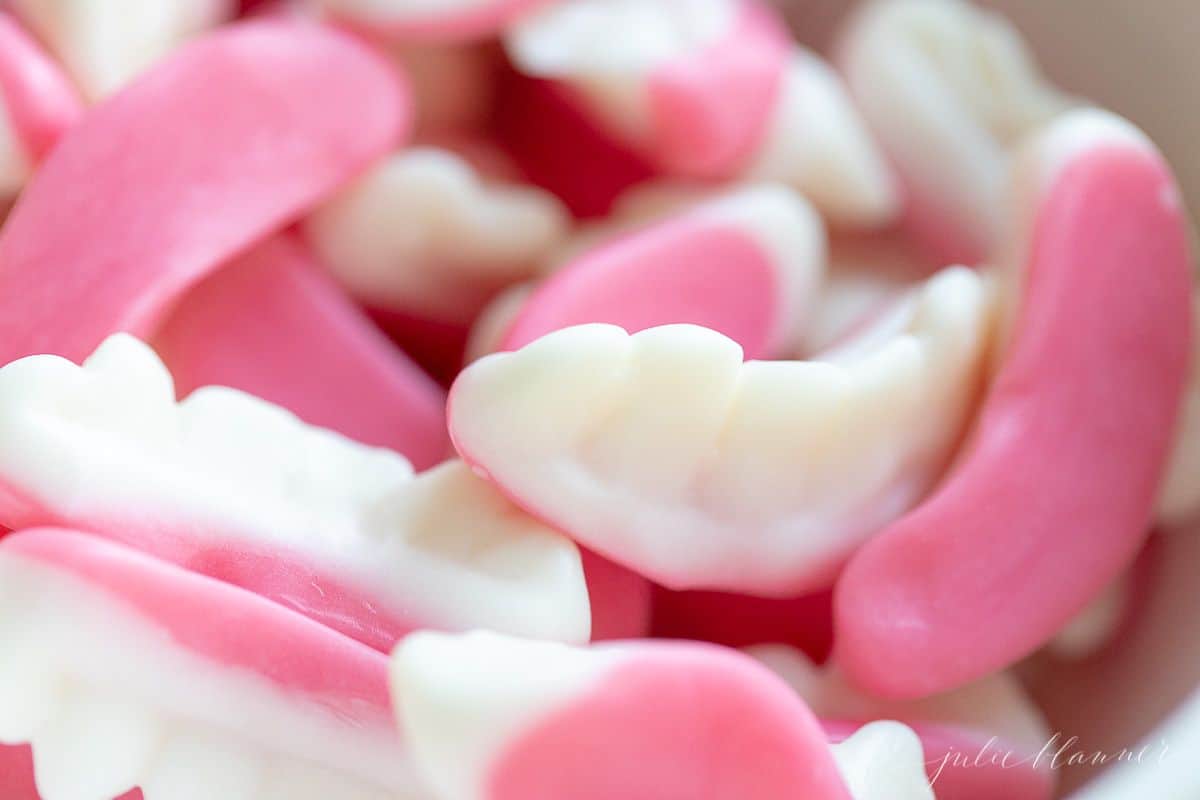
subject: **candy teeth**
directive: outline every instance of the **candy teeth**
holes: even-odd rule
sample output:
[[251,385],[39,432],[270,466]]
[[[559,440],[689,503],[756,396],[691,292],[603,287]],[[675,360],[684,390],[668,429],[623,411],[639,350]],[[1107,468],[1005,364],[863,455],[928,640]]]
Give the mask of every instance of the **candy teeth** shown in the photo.
[[885,696],[911,697],[944,691],[1016,662],[1046,642],[1135,559],[1144,539],[1166,464],[1191,361],[1192,267],[1187,223],[1169,169],[1144,136],[1128,123],[1097,110],[1068,113],[1024,149],[1014,171],[1016,230],[1001,261],[1009,266],[1006,347],[970,443],[950,478],[918,508],[857,551],[838,583],[835,613],[838,662],[856,683]]
[[764,185],[737,190],[582,253],[529,295],[501,343],[501,350],[517,349],[552,331],[583,323],[606,322],[636,332],[660,325],[683,322],[712,328],[736,340],[751,358],[776,356],[796,335],[797,320],[804,320],[825,267],[825,233],[818,215],[804,199],[784,186]]
[[553,333],[517,352],[483,358],[464,371],[452,390],[449,413],[452,435],[461,453],[521,504],[599,552],[672,588],[711,588],[783,597],[829,586],[834,569],[868,536],[918,501],[939,476],[967,421],[988,336],[990,303],[983,279],[960,267],[938,274],[924,286],[904,332],[875,352],[826,362],[750,362],[743,366],[741,348],[722,335],[694,326],[672,324],[630,336],[610,325],[586,325]]
[[[404,639],[393,655],[391,678],[397,717],[423,775],[444,800],[523,800],[546,797],[568,797],[583,800],[618,797],[686,797],[704,800],[738,797],[849,800],[816,719],[784,687],[740,655],[704,644],[628,643],[577,649],[558,644],[529,642],[482,632],[453,636],[421,632]],[[702,757],[706,767],[697,774],[695,766]]]
[[1191,373],[1178,427],[1172,456],[1158,502],[1158,516],[1169,525],[1180,525],[1193,519],[1200,511],[1200,294],[1193,300],[1193,317],[1194,323]]
[[[112,336],[82,368],[53,356],[34,356],[0,368],[0,472],[5,488],[0,516],[10,527],[66,523],[122,540],[165,558],[258,591],[377,648],[387,649],[407,630],[424,625],[446,628],[490,627],[530,636],[586,642],[589,630],[587,596],[577,550],[570,542],[521,513],[456,460],[414,479],[408,462],[394,453],[358,445],[330,432],[308,427],[284,410],[228,388],[203,388],[176,406],[169,374],[150,350],[129,336]],[[274,560],[254,566],[265,552]],[[238,558],[221,555],[231,548]]]
[[505,286],[533,275],[540,261],[565,235],[568,215],[560,203],[545,191],[513,185],[488,185],[460,156],[434,148],[415,148],[392,157],[314,212],[305,225],[309,239],[340,280],[367,304],[460,323],[471,320],[489,297]]
[[934,800],[935,796],[925,774],[923,749],[919,738],[908,726],[892,721],[880,721],[864,726],[850,737],[832,747],[833,755],[854,800]]
[[[419,790],[384,708],[372,706],[370,688],[353,683],[362,673],[362,653],[353,654],[358,663],[342,662],[342,697],[284,686],[244,665],[223,664],[193,649],[214,625],[189,612],[169,624],[155,617],[181,598],[207,593],[206,607],[217,620],[226,615],[247,627],[262,623],[261,607],[243,615],[245,603],[263,603],[252,595],[198,578],[176,578],[170,596],[158,596],[140,580],[147,560],[77,534],[43,531],[13,535],[0,550],[0,624],[6,633],[0,665],[6,691],[0,696],[0,719],[5,720],[4,744],[32,741],[39,791],[46,800],[107,800],[141,784],[147,800],[179,800],[190,797],[258,798],[259,779],[271,772],[332,768],[343,790],[326,797],[417,798]],[[277,648],[316,646],[312,630],[300,638],[264,629],[257,640],[266,663],[289,656]],[[113,557],[135,570],[105,587]],[[313,625],[326,645],[340,638]],[[384,658],[365,649],[382,674]],[[338,680],[316,677],[330,687]],[[25,710],[10,704],[18,698]],[[269,669],[284,669],[277,660]],[[99,568],[100,577],[85,571]]]
[[900,174],[909,194],[911,231],[949,259],[973,264],[980,260],[998,241],[1005,208],[1003,200],[1010,154],[1025,134],[1036,129],[1066,108],[1069,101],[1043,81],[1017,32],[1004,19],[959,0],[891,0],[874,2],[862,9],[842,36],[839,62],[859,108]]
[[194,35],[214,27],[232,15],[234,3],[230,0],[120,0],[116,3],[112,0],[13,0],[13,7],[49,46],[66,66],[81,89],[93,102],[115,91],[158,59]]
[[781,89],[765,140],[746,173],[749,178],[787,181],[808,196],[836,227],[879,228],[893,221],[900,211],[900,200],[889,169],[837,74],[815,55],[798,47],[786,66]]

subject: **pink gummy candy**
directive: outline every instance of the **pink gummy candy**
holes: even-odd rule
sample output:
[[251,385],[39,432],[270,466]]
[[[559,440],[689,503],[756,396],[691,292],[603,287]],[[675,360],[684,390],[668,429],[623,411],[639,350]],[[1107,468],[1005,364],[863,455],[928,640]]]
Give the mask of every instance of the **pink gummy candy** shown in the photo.
[[837,657],[848,674],[868,689],[888,696],[917,696],[945,690],[1017,661],[1049,638],[1134,559],[1145,537],[1169,449],[1190,355],[1192,265],[1186,220],[1168,168],[1146,140],[1129,125],[1099,112],[1080,112],[1064,117],[1027,148],[1023,161],[1030,226],[1024,243],[1021,299],[1010,342],[972,438],[954,473],[936,494],[861,549],[842,576],[836,600]]
[[30,157],[37,162],[46,156],[64,132],[77,122],[83,111],[81,100],[62,71],[8,13],[0,12],[0,99]]

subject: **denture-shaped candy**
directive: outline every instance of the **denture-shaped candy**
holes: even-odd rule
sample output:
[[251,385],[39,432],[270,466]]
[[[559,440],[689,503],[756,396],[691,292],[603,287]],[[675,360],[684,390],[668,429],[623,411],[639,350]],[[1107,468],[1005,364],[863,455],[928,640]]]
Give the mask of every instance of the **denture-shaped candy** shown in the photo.
[[463,325],[469,323],[489,299],[506,286],[534,275],[541,261],[567,232],[567,212],[551,194],[525,186],[488,183],[461,157],[443,149],[418,147],[393,155],[316,210],[304,225],[309,241],[340,281],[368,306]]
[[1043,80],[1017,31],[999,16],[960,0],[874,0],[857,11],[841,38],[839,64],[859,108],[897,171],[907,195],[907,229],[947,262],[974,264],[991,252],[999,237],[1005,210],[1003,195],[1011,154],[1023,137],[1065,109],[1067,100]]
[[641,0],[578,0],[549,7],[516,25],[505,37],[510,58],[522,73],[559,84],[609,132],[665,174],[708,179],[745,177],[786,182],[800,189],[837,224],[872,226],[888,222],[898,209],[890,176],[835,73],[814,55],[791,44],[778,19],[753,0],[681,0],[669,3],[648,3]]
[[491,355],[467,367],[452,389],[449,410],[452,437],[461,454],[521,505],[584,544],[670,588],[704,588],[785,597],[830,586],[836,569],[861,542],[923,498],[944,468],[968,419],[988,339],[990,298],[982,277],[955,267],[930,278],[898,317],[887,320],[890,335],[863,334],[875,347],[846,348],[823,361],[744,362],[740,346],[714,331],[691,325],[668,325],[631,335],[613,325],[584,325],[553,333],[516,352]]
[[0,205],[22,187],[32,172],[34,164],[42,160],[64,132],[76,122],[82,112],[80,100],[59,69],[10,15],[0,12]]
[[55,356],[32,356],[0,369],[0,523],[14,530],[37,525],[64,525],[115,539],[189,569],[246,588],[379,650],[389,650],[400,636],[420,627],[458,630],[485,627],[533,637],[585,642],[589,634],[588,599],[578,553],[571,542],[517,510],[458,460],[414,477],[409,463],[393,452],[366,447],[327,431],[307,427],[286,411],[232,389],[204,388],[176,405],[170,375],[149,349],[127,335],[110,338],[82,368]]
[[187,39],[215,26],[233,16],[234,0],[76,0],[12,0],[13,9],[38,35],[65,66],[84,95],[95,101],[113,92]]
[[631,333],[670,323],[691,323],[711,328],[739,342],[748,358],[779,356],[796,334],[797,321],[804,319],[825,268],[825,233],[820,219],[805,200],[782,186],[761,186],[737,191],[589,251],[558,271],[527,298],[502,340],[500,349],[515,350],[552,331],[593,321],[618,325]]
[[[405,128],[409,117],[406,96],[387,65],[346,35],[298,22],[255,22],[232,27],[188,47],[97,108],[67,134],[33,179],[0,235],[0,363],[36,353],[53,353],[80,361],[113,332],[124,330],[148,339],[187,290],[233,256],[318,202],[371,160],[389,151]],[[395,350],[351,357],[333,347],[295,352],[315,334],[280,329],[272,333],[276,376],[284,363],[321,374],[321,359],[345,360],[361,368],[329,367],[342,381],[326,388],[325,408],[341,408],[336,427],[351,431],[364,425],[355,418],[366,392],[380,393],[375,406],[394,405],[393,420],[420,397],[409,424],[415,429],[431,418],[425,378]],[[441,447],[442,424],[387,440],[392,446],[422,435]],[[241,355],[259,367],[251,351]],[[61,235],[69,220],[71,235]]]
[[46,799],[108,800],[140,785],[146,800],[189,797],[288,800],[307,798],[419,798],[425,795],[391,721],[385,656],[249,592],[188,572],[112,543],[68,530],[42,529],[14,534],[0,542],[0,743],[32,743],[39,790]]
[[852,679],[879,694],[917,696],[947,690],[1014,662],[1046,641],[1133,561],[1144,539],[1169,454],[1191,358],[1191,261],[1186,220],[1168,166],[1141,133],[1123,120],[1096,110],[1068,113],[1024,149],[1015,174],[1015,231],[1002,260],[1010,270],[1009,340],[972,437],[953,474],[932,497],[859,550],[840,579],[836,607],[838,661]]
[[835,665],[818,668],[800,651],[782,645],[765,645],[746,650],[789,683],[833,735],[843,735],[868,721],[880,719],[897,720],[915,729],[925,743],[924,760],[938,800],[1044,800],[1052,796],[1055,780],[1048,758],[1037,758],[1051,738],[1047,724],[1015,676],[1001,672],[949,693],[915,701],[889,701],[868,695],[847,682]]
[[655,800],[665,797],[722,800],[730,798],[832,800],[921,800],[929,796],[916,737],[900,748],[908,758],[862,763],[851,757],[842,768],[858,784],[870,784],[870,790],[849,792],[818,722],[787,686],[742,654],[705,644],[628,642],[577,649],[562,645],[530,642],[480,632],[457,636],[418,632],[401,643],[393,657],[392,684],[398,717],[419,770],[444,800],[546,800],[569,797],[573,800]]
[[532,10],[561,0],[316,0],[318,7],[322,8],[333,18],[383,37],[405,41],[443,41],[458,42],[486,38]]
[[[450,449],[444,423],[445,391],[407,360],[361,312],[298,242],[283,236],[268,240],[216,271],[190,290],[152,339],[171,371],[180,397],[209,384],[235,387],[288,409],[310,424],[332,428],[363,443],[396,449],[420,471],[444,461]],[[340,386],[355,386],[354,393],[332,389]]]

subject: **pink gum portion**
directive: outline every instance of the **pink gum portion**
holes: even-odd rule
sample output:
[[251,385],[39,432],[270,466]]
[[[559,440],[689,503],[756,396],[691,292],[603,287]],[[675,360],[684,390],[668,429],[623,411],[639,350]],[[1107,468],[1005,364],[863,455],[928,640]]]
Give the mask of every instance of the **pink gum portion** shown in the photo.
[[82,102],[61,69],[20,26],[9,14],[0,11],[0,96],[28,155],[35,161],[40,161],[56,143],[62,134],[77,122],[83,113]]
[[491,800],[661,800],[680,797],[689,800],[797,800],[851,800],[827,746],[824,731],[803,703],[784,684],[746,656],[708,645],[642,642],[593,687],[567,707],[553,713],[507,747],[492,770],[485,796]]
[[515,350],[551,332],[577,324],[603,322],[621,326],[631,333],[669,323],[694,323],[717,330],[741,344],[748,358],[770,357],[778,324],[780,287],[769,255],[753,238],[736,227],[684,215],[591,251],[553,275],[526,301],[502,342],[502,350]]
[[616,198],[629,187],[653,178],[657,172],[644,159],[597,127],[562,88],[549,81],[530,79],[510,69],[499,74],[494,126],[498,139],[533,183],[558,196],[577,217],[590,218],[607,214]]
[[[928,725],[905,721],[920,737],[924,749],[927,772],[938,800],[1047,800],[1054,796],[1055,779],[1048,766],[1049,755],[1034,764],[1038,753],[1029,753],[980,733],[941,725]],[[831,743],[841,743],[866,723],[821,720]]]
[[652,160],[668,173],[706,179],[729,178],[745,168],[764,141],[779,94],[791,47],[790,37],[775,14],[753,0],[743,0],[740,18],[718,42],[665,65],[649,78],[649,96],[653,123]]
[[1154,155],[1128,146],[1087,150],[1063,168],[1041,199],[1028,254],[1026,285],[1013,340],[959,468],[933,497],[864,546],[850,563],[838,585],[836,603],[837,660],[854,680],[881,695],[911,697],[947,690],[1017,661],[1049,638],[1134,559],[1145,536],[1170,444],[1189,358],[1191,269],[1186,228],[1166,166]]
[[350,719],[386,724],[390,714],[386,656],[247,591],[187,571],[131,549],[89,535],[63,529],[42,528],[11,534],[0,543],[0,550],[45,564],[79,579],[93,589],[108,594],[148,622],[169,631],[173,642],[220,667],[252,670],[282,689],[301,693]]
[[662,638],[708,641],[736,648],[741,648],[761,644],[787,644],[802,650],[816,663],[823,663],[828,657],[833,646],[832,593],[828,592],[788,599],[763,598],[709,591],[675,591],[655,586],[653,613],[653,635]]
[[395,143],[408,123],[407,101],[388,66],[351,37],[312,25],[273,21],[236,24],[191,44],[92,111],[65,135],[25,191],[0,235],[0,364],[33,353],[55,353],[79,362],[109,334],[121,330],[147,337],[167,310],[192,284],[249,245],[310,207]]
[[435,12],[418,15],[402,13],[391,19],[374,19],[352,18],[348,15],[334,15],[349,26],[388,40],[422,42],[449,42],[460,43],[486,38],[497,33],[519,16],[558,0],[478,0],[468,8],[449,12]]
[[420,470],[441,462],[450,450],[445,422],[445,392],[384,337],[321,269],[302,245],[286,236],[269,240],[201,282],[184,297],[153,340],[173,374],[180,397],[206,384],[232,386],[287,408],[310,424],[330,428],[365,443],[398,450]]

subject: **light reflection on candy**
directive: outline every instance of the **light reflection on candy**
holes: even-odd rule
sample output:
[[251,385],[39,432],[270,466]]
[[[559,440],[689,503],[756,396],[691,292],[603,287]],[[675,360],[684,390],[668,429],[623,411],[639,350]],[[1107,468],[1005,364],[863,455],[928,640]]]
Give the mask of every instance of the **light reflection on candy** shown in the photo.
[[186,568],[246,588],[379,650],[387,650],[403,635],[421,626],[457,630],[484,627],[535,637],[585,642],[589,636],[588,599],[577,548],[563,537],[520,512],[458,460],[414,477],[409,463],[391,451],[366,447],[325,430],[305,426],[286,411],[234,390],[209,386],[176,405],[170,375],[149,349],[128,336],[114,336],[81,368],[54,356],[32,356],[0,369],[0,523],[14,529],[45,525],[68,526],[118,540]]
[[[777,19],[763,7],[747,0],[689,0],[672,3],[646,3],[639,0],[578,0],[550,7],[517,25],[505,38],[511,60],[525,74],[555,81],[597,118],[602,128],[629,146],[665,175],[699,178],[781,180],[799,188],[837,225],[874,226],[888,222],[898,210],[890,177],[833,71],[814,55],[792,45]],[[624,34],[637,29],[636,38]]]
[[1068,100],[1043,80],[1017,31],[1005,19],[960,0],[873,0],[857,10],[841,38],[837,60],[857,104],[899,174],[906,193],[907,229],[943,260],[977,265],[996,246],[1004,218],[1003,196],[1011,154],[1023,138],[1066,108]]
[[1036,759],[1052,735],[1042,716],[1015,676],[1000,672],[950,693],[916,701],[889,701],[872,696],[849,683],[834,664],[819,669],[802,652],[783,645],[763,645],[746,650],[785,680],[824,723],[831,736],[842,737],[875,719],[897,720],[913,728],[925,743],[924,762],[938,800],[1047,800],[1052,796],[1056,780],[1047,759]]
[[12,0],[12,8],[48,45],[65,66],[84,95],[95,102],[117,90],[152,64],[188,39],[229,19],[235,11],[231,0],[54,0]]
[[81,102],[57,65],[53,63],[32,38],[6,13],[0,12],[0,205],[16,193],[28,179],[35,164],[44,158],[63,133],[77,121],[82,112]]
[[453,386],[449,408],[451,434],[460,453],[521,505],[582,543],[670,588],[706,588],[769,596],[791,596],[830,586],[838,567],[862,541],[923,498],[944,469],[970,416],[990,331],[990,296],[983,278],[956,267],[929,279],[878,347],[830,354],[826,361],[746,361],[738,344],[715,332],[692,325],[662,326],[631,335],[612,325],[585,325],[552,333],[518,351],[493,355],[469,365]]
[[0,624],[6,645],[0,656],[0,743],[32,743],[38,784],[43,796],[104,800],[142,784],[147,800],[182,797],[281,798],[337,797],[352,800],[426,797],[394,729],[389,710],[386,657],[244,590],[201,577],[116,545],[70,531],[45,529],[11,535],[0,544]]
[[838,584],[836,610],[838,661],[853,680],[878,693],[902,698],[944,691],[1017,661],[1046,641],[1133,561],[1144,539],[1166,465],[1191,359],[1192,263],[1185,217],[1170,171],[1144,135],[1123,120],[1096,110],[1067,114],[1024,148],[1015,177],[1013,236],[1000,260],[1009,268],[1009,342],[971,439],[953,474],[931,498],[857,551]]
[[[710,645],[690,643],[628,642],[580,648],[525,641],[478,632],[459,636],[417,633],[403,641],[393,656],[391,677],[398,722],[406,732],[416,765],[443,800],[599,800],[674,797],[719,800],[733,798],[831,800],[864,800],[884,795],[849,794],[817,720],[787,686],[746,656]],[[892,783],[894,800],[918,800],[929,795],[907,793],[911,788]],[[925,783],[918,749],[908,774]]]

